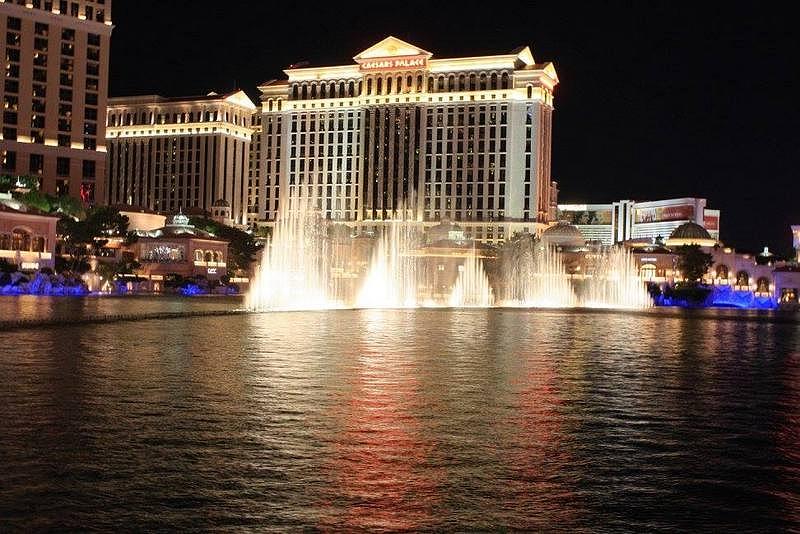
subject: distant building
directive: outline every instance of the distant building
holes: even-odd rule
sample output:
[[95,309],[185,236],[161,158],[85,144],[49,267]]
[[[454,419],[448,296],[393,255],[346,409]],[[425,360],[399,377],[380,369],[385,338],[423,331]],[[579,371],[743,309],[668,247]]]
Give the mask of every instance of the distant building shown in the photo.
[[59,216],[47,214],[34,209],[29,208],[7,195],[0,194],[0,258],[16,266],[21,271],[34,271],[44,268],[55,268],[55,259],[56,233]]
[[658,238],[665,239],[670,236],[675,229],[688,222],[696,223],[708,231],[712,239],[719,240],[720,216],[719,210],[706,209],[706,199],[698,198],[677,198],[657,201],[639,201],[623,200],[606,204],[559,204],[557,218],[570,223],[577,227],[586,240],[600,242],[606,245],[632,240],[654,240]]
[[225,95],[211,94],[205,96],[169,98],[158,96],[146,96],[115,98],[110,100],[107,119],[108,167],[108,203],[142,206],[157,212],[168,213],[198,208],[210,214],[215,201],[223,200],[230,205],[232,222],[237,225],[247,225],[248,187],[253,112],[257,108],[242,90]]
[[218,279],[227,274],[227,251],[228,241],[212,235],[191,225],[187,216],[180,214],[175,216],[164,227],[145,232],[138,232],[139,237],[132,247],[133,256],[142,266],[136,274],[154,281],[161,281],[165,275],[174,274],[189,277],[201,275],[211,279]]
[[290,198],[309,199],[325,218],[366,230],[375,229],[394,217],[395,210],[431,226],[447,218],[458,223],[471,238],[484,242],[499,242],[519,230],[539,231],[555,217],[555,186],[550,174],[553,97],[558,78],[552,62],[537,62],[528,46],[503,54],[473,57],[437,58],[430,52],[391,36],[357,54],[348,65],[285,69],[288,79],[262,83],[261,166],[258,186],[251,180],[251,210],[261,222],[271,224],[279,214],[279,206]]
[[0,2],[0,54],[5,60],[5,79],[0,88],[3,110],[0,120],[0,174],[31,175],[40,178],[40,190],[51,195],[67,195],[82,199],[88,206],[105,199],[104,182],[106,155],[104,122],[107,102],[112,0],[18,0]]

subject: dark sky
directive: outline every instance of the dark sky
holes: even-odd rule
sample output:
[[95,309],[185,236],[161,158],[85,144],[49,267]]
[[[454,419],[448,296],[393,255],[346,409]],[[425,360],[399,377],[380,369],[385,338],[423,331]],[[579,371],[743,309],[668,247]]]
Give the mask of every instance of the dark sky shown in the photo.
[[522,44],[531,45],[536,61],[554,61],[561,81],[556,90],[553,150],[553,175],[561,185],[560,202],[602,202],[625,198],[642,200],[690,196],[708,197],[710,208],[721,209],[722,240],[740,249],[759,250],[762,245],[786,254],[791,249],[790,223],[800,223],[797,181],[800,108],[800,53],[792,15],[776,8],[756,3],[719,2],[716,6],[698,7],[699,2],[470,2],[430,2],[356,3],[326,2],[319,8],[307,2],[172,0],[117,0],[113,6],[114,32],[112,39],[111,96],[152,93],[174,96],[226,91],[238,86],[257,98],[256,83],[282,75],[281,68],[304,59],[315,65],[347,64],[361,50],[391,34],[442,57],[505,53]]

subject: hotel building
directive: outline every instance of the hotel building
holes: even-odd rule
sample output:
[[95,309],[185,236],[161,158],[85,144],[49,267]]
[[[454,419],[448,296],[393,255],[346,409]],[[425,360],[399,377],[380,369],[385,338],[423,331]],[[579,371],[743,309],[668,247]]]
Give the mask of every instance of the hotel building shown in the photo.
[[4,83],[0,87],[3,110],[0,126],[0,174],[40,176],[40,190],[55,195],[70,195],[90,204],[104,200],[105,148],[105,128],[104,121],[108,89],[108,71],[111,31],[111,0],[0,0],[0,53],[5,59]]
[[108,203],[137,206],[164,213],[177,212],[181,209],[198,208],[210,213],[218,206],[229,207],[231,223],[238,225],[247,225],[248,181],[250,169],[250,150],[253,133],[251,121],[256,107],[242,90],[225,95],[211,94],[198,97],[167,98],[153,95],[110,99],[108,108],[106,140],[108,147]]
[[633,240],[652,240],[658,238],[667,239],[675,229],[686,223],[695,223],[704,228],[714,240],[719,240],[719,231],[720,211],[706,208],[707,199],[697,198],[679,198],[644,202],[625,200],[604,204],[558,204],[558,220],[569,222],[576,227],[587,241],[597,241],[607,245]]
[[251,182],[251,210],[261,222],[272,223],[287,198],[305,198],[327,219],[363,229],[374,228],[398,215],[433,224],[445,219],[457,221],[470,237],[483,241],[499,241],[519,230],[538,231],[555,217],[556,188],[550,177],[553,92],[558,80],[553,63],[536,63],[528,46],[504,55],[435,59],[432,53],[390,36],[355,56],[349,65],[285,69],[288,79],[262,83],[261,166],[258,186]]

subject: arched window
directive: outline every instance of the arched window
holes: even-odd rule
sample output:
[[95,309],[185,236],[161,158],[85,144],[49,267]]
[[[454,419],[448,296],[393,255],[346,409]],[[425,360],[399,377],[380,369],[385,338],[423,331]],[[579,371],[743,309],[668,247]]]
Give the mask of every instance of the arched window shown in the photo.
[[211,251],[206,251],[204,255],[204,258],[206,262],[210,262],[213,261],[213,255]]
[[339,82],[339,95],[340,97],[344,97],[345,95],[345,83],[346,82],[343,81]]
[[292,98],[294,99],[298,99],[298,84],[294,83],[292,89]]
[[372,95],[372,90],[373,82],[372,78],[368,78],[366,84],[367,89],[366,91],[368,96],[371,95]]
[[268,102],[268,111],[273,111],[273,99],[269,99]]
[[355,90],[355,86],[353,81],[350,81],[348,85],[348,96],[353,97],[354,95]]
[[756,286],[756,292],[761,293],[769,293],[770,289],[770,282],[768,278],[764,277],[760,277],[757,281]]
[[464,74],[460,74],[458,80],[458,91],[462,91],[466,90],[466,78]]
[[23,251],[31,251],[31,235],[23,229],[14,229],[12,232],[12,250]]
[[427,91],[429,92],[433,92],[434,90],[434,80],[433,76],[429,76],[428,78]]
[[481,73],[480,76],[480,87],[479,85],[480,90],[486,90],[487,88],[487,77],[485,73]]
[[213,254],[214,262],[221,262],[221,255],[219,251],[214,251]]
[[358,81],[357,86],[357,94],[354,96],[360,96],[362,93],[362,87],[363,83],[362,81]]
[[336,83],[334,82],[330,82],[329,87],[329,97],[334,99],[337,95],[336,94]]
[[494,90],[499,88],[498,87],[498,79],[497,75],[494,71],[491,75],[490,85],[490,89]]
[[445,85],[445,79],[444,75],[440,75],[438,78],[437,89],[438,92],[444,91]]
[[422,75],[418,75],[417,78],[417,86],[416,88],[417,92],[421,92],[423,87],[423,77]]
[[386,81],[386,94],[392,94],[392,90],[393,78],[389,76]]
[[507,72],[503,72],[501,78],[501,89],[508,89],[509,87],[509,76]]
[[455,75],[451,74],[448,78],[448,91],[454,91],[456,90],[455,83]]
[[737,273],[736,278],[736,286],[749,286],[750,280],[750,274],[746,271],[742,270]]
[[406,92],[412,92],[413,88],[413,77],[409,74],[406,79]]
[[204,253],[203,250],[199,249],[196,249],[195,252],[195,261],[202,262],[204,257]]
[[383,87],[383,81],[381,77],[378,77],[376,81],[376,95],[382,95]]
[[528,85],[527,88],[527,98],[532,98],[533,89],[532,85]]
[[39,236],[34,238],[32,242],[32,251],[37,252],[45,252],[45,241],[44,237]]
[[323,99],[327,97],[327,86],[325,83],[321,83],[323,84],[320,84],[320,98],[324,98]]
[[316,98],[317,94],[317,88],[316,84],[312,84],[311,86],[310,95],[312,99]]
[[723,264],[719,264],[716,268],[716,277],[719,278],[723,279],[727,279],[729,274],[729,270],[727,266]]
[[473,73],[472,72],[469,76],[469,90],[472,91],[476,90],[477,84],[477,78],[475,74]]
[[301,88],[301,98],[302,100],[306,100],[308,97],[308,88],[306,84],[304,83]]

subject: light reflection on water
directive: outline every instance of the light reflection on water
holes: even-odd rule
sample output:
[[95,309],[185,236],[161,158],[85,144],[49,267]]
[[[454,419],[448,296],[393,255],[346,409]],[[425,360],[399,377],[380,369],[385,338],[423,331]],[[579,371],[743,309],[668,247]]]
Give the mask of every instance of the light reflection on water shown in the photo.
[[338,530],[499,529],[776,529],[800,526],[798,325],[714,319],[705,316],[509,310],[366,310],[269,314],[53,328],[6,333],[0,356],[0,397],[4,428],[0,438],[0,516],[26,529],[133,526],[141,528],[262,527]]

